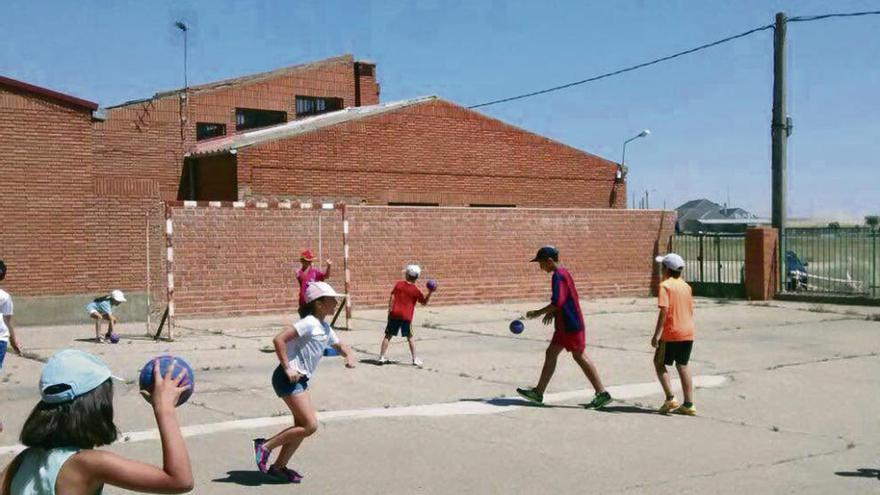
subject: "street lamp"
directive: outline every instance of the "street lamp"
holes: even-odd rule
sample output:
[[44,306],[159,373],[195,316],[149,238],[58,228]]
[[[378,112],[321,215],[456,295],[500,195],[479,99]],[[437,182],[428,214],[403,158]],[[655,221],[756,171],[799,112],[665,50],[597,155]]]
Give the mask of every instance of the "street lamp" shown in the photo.
[[623,150],[622,159],[620,165],[617,170],[615,178],[618,182],[622,181],[626,174],[625,160],[626,148],[627,144],[632,141],[639,138],[647,137],[650,133],[650,129],[645,129],[638,134],[624,141],[623,146]]
[[177,21],[174,25],[183,32],[184,38],[184,69],[185,91],[188,87],[187,74],[187,37],[188,27],[182,21]]

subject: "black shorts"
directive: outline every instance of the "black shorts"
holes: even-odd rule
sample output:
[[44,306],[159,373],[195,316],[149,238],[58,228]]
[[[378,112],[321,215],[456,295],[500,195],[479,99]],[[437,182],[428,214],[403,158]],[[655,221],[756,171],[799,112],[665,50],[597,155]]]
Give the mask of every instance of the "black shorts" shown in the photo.
[[385,335],[389,337],[395,336],[399,334],[404,337],[408,338],[412,336],[411,327],[411,322],[407,321],[389,318],[385,331]]
[[693,341],[678,341],[670,342],[660,341],[659,345],[656,351],[655,358],[656,363],[662,363],[669,366],[675,363],[679,365],[687,365],[693,348]]

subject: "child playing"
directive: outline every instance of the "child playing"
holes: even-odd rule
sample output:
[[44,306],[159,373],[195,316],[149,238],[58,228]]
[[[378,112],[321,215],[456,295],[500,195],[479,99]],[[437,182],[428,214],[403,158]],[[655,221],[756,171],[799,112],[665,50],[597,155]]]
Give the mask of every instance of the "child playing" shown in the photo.
[[303,318],[307,315],[302,311],[306,303],[306,290],[309,284],[316,281],[323,281],[330,277],[332,263],[329,259],[325,261],[327,266],[323,272],[316,268],[311,267],[316,258],[310,250],[303,250],[300,255],[301,268],[296,273],[296,277],[299,284],[299,297],[298,304],[300,317]]
[[[656,349],[654,359],[655,371],[665,394],[665,401],[659,409],[660,414],[674,413],[693,416],[697,413],[693,403],[693,388],[691,375],[687,365],[692,350],[694,337],[693,304],[691,287],[681,277],[685,261],[676,253],[670,253],[665,256],[659,256],[655,259],[658,263],[662,263],[664,279],[659,288],[658,299],[659,312],[654,334],[650,345]],[[675,400],[667,368],[675,362],[681,381],[685,402],[680,406]]]
[[435,289],[429,289],[426,297],[415,284],[420,274],[421,270],[418,265],[408,265],[405,269],[405,280],[396,282],[389,299],[389,314],[384,337],[381,343],[378,361],[381,364],[387,363],[386,353],[392,337],[399,333],[407,338],[414,366],[422,366],[423,362],[417,357],[415,346],[412,336],[411,324],[413,317],[416,302],[427,305]]
[[529,319],[544,315],[543,321],[545,325],[555,320],[555,330],[550,344],[545,353],[545,361],[537,386],[533,388],[518,388],[517,392],[524,398],[539,403],[543,403],[543,395],[555,370],[558,356],[563,349],[569,351],[595,390],[593,401],[583,406],[587,408],[599,408],[611,402],[612,398],[602,384],[595,366],[585,353],[585,323],[579,304],[579,299],[574,282],[570,274],[559,262],[557,249],[551,245],[540,248],[532,262],[538,262],[541,269],[552,274],[552,294],[550,304],[538,310],[530,311],[525,315]]
[[[323,320],[334,313],[338,303],[337,298],[345,296],[335,292],[331,286],[324,282],[313,282],[306,289],[305,317],[292,326],[277,334],[273,342],[280,364],[275,370],[271,380],[275,392],[285,403],[293,415],[294,424],[268,439],[262,438],[254,439],[253,444],[256,464],[260,471],[286,480],[292,483],[299,483],[304,476],[287,466],[292,456],[305,438],[316,432],[318,424],[308,390],[310,381],[326,347],[331,346],[343,356],[346,368],[354,368],[351,352],[340,340],[334,330]],[[278,447],[282,448],[273,465],[268,465],[271,451]]]
[[[110,294],[96,298],[90,303],[86,307],[90,317],[95,321],[95,339],[97,343],[101,343],[105,341],[105,337],[109,339],[114,332],[114,329],[117,319],[112,313],[112,308],[127,300],[121,290],[113,290]],[[102,320],[108,321],[108,330],[103,338],[100,330]]]
[[16,457],[0,475],[0,493],[19,495],[51,495],[57,492],[69,495],[93,495],[100,492],[105,484],[139,492],[154,493],[183,493],[193,489],[193,480],[189,456],[176,418],[175,405],[179,396],[186,388],[180,384],[187,374],[181,373],[176,377],[171,376],[172,365],[164,377],[160,375],[160,365],[155,363],[153,396],[147,395],[153,407],[162,445],[163,468],[124,458],[110,451],[96,450],[96,446],[108,445],[117,439],[118,430],[113,420],[113,390],[111,371],[97,357],[79,350],[67,349],[54,354],[43,367],[40,379],[41,400],[29,415],[22,429],[20,440],[27,448]]
[[[21,356],[21,349],[14,328],[12,321],[13,309],[13,304],[11,296],[5,291],[0,288],[0,369],[2,369],[8,346],[17,354]],[[0,259],[0,281],[5,279],[7,268],[4,262]],[[3,432],[3,426],[0,421],[0,432]]]

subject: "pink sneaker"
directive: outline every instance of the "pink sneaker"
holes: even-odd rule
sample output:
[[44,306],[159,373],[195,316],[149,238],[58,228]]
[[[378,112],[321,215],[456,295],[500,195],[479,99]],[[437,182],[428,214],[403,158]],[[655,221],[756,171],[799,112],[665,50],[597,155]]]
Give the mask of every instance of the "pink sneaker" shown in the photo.
[[259,470],[263,473],[267,473],[268,469],[268,463],[271,452],[262,445],[267,441],[263,438],[258,438],[253,440],[255,462]]
[[281,478],[287,479],[291,483],[300,483],[304,477],[294,470],[286,467],[282,467],[280,468],[273,465],[268,468],[268,474]]

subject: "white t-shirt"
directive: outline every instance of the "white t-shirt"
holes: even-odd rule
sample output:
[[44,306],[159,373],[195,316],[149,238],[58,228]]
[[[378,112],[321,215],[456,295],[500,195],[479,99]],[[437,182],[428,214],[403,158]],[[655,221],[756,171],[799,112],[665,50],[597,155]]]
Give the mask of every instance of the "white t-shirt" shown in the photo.
[[0,341],[4,341],[8,342],[9,338],[9,330],[6,325],[3,316],[13,314],[13,304],[11,296],[6,292],[0,288]]
[[310,377],[314,372],[323,354],[324,349],[328,346],[338,344],[340,341],[337,335],[328,323],[323,322],[310,315],[295,323],[294,328],[299,337],[287,343],[287,355],[291,368],[302,374]]

